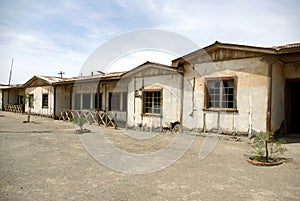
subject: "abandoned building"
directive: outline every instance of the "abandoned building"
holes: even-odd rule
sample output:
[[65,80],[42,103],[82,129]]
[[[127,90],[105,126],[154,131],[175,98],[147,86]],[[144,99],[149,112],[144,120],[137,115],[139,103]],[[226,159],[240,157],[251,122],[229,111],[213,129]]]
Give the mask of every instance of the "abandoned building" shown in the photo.
[[209,46],[172,61],[172,66],[176,67],[180,67],[184,69],[184,77],[189,83],[185,85],[183,117],[183,127],[192,128],[196,127],[205,130],[211,130],[216,129],[220,132],[240,132],[245,133],[255,131],[275,131],[281,128],[284,128],[285,133],[300,133],[300,124],[298,115],[300,111],[299,103],[300,99],[300,43],[267,48],[216,42]]
[[35,76],[21,86],[1,86],[1,95],[2,109],[6,111],[9,105],[24,105],[20,94],[29,94],[31,100],[29,104],[25,104],[25,113],[31,108],[32,113],[62,119],[71,119],[69,111],[76,111],[77,115],[86,114],[84,111],[92,113],[95,122],[101,121],[105,124],[102,111],[118,126],[129,128],[139,128],[147,130],[159,130],[177,124],[183,129],[202,131],[212,131],[222,133],[244,133],[249,134],[262,131],[278,131],[282,133],[300,133],[300,124],[298,114],[300,114],[300,54],[300,43],[265,48],[243,45],[215,42],[215,43],[189,54],[173,60],[171,66],[151,62],[147,62],[127,72],[119,72],[72,78],[61,78],[45,76]]

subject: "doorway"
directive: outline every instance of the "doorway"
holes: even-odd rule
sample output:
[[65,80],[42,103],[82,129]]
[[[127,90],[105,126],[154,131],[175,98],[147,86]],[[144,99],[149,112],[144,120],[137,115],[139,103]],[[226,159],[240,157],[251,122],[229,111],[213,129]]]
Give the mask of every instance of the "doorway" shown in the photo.
[[299,134],[300,136],[300,79],[295,79],[297,80],[287,80],[286,89],[286,111],[287,133]]

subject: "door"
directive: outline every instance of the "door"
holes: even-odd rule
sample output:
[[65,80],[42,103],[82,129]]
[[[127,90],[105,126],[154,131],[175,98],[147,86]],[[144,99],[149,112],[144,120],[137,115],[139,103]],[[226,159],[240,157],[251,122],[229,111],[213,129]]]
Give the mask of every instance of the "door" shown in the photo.
[[300,80],[298,79],[296,80],[288,80],[287,82],[286,95],[286,106],[287,112],[286,116],[287,120],[287,132],[296,134],[296,133],[300,135]]

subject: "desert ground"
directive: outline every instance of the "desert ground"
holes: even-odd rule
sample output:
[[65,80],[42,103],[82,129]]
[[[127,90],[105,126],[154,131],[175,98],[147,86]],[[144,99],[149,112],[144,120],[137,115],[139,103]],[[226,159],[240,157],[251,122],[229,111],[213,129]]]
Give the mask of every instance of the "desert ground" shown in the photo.
[[[32,123],[22,123],[27,119],[26,115],[4,112],[0,112],[0,200],[204,200],[252,200],[300,200],[300,140],[288,140],[284,146],[289,150],[283,155],[287,160],[282,165],[271,167],[262,167],[248,164],[244,155],[250,153],[251,145],[247,137],[240,136],[237,138],[221,135],[212,152],[203,159],[199,159],[199,152],[206,136],[201,134],[197,135],[184,155],[169,166],[152,172],[135,174],[115,170],[104,164],[89,152],[82,139],[84,136],[92,138],[99,136],[99,130],[110,144],[127,153],[146,154],[162,149],[168,145],[176,135],[171,133],[159,133],[150,138],[139,139],[132,136],[140,134],[136,131],[107,128],[94,125],[85,125],[92,132],[79,135],[75,133],[75,128],[72,123],[60,121],[42,117],[32,116]],[[158,160],[153,160],[153,164],[163,162]],[[131,137],[123,133],[133,133]],[[140,135],[147,136],[147,132]]]

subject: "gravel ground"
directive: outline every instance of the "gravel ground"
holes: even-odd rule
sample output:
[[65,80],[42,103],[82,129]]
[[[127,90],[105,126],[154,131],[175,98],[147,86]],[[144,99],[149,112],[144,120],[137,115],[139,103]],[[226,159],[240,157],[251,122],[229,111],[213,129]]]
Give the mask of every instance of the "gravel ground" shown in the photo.
[[[199,160],[199,152],[205,137],[201,135],[196,137],[191,146],[182,157],[172,165],[161,170],[145,174],[132,174],[117,172],[103,165],[87,152],[82,142],[82,136],[93,137],[98,136],[99,127],[93,126],[87,126],[92,132],[88,134],[83,134],[80,138],[74,131],[74,127],[71,123],[33,116],[32,123],[22,123],[27,117],[19,114],[0,112],[0,200],[205,200],[300,200],[300,142],[284,144],[288,151],[284,154],[290,161],[275,167],[260,167],[251,165],[246,162],[244,154],[250,153],[250,145],[247,139],[243,137],[238,141],[222,135],[215,148],[204,160]],[[101,133],[115,146],[124,151],[140,154],[146,154],[167,146],[176,135],[172,134],[158,134],[148,139],[138,139],[124,135],[124,131],[100,127]],[[137,135],[136,131],[125,131]]]

